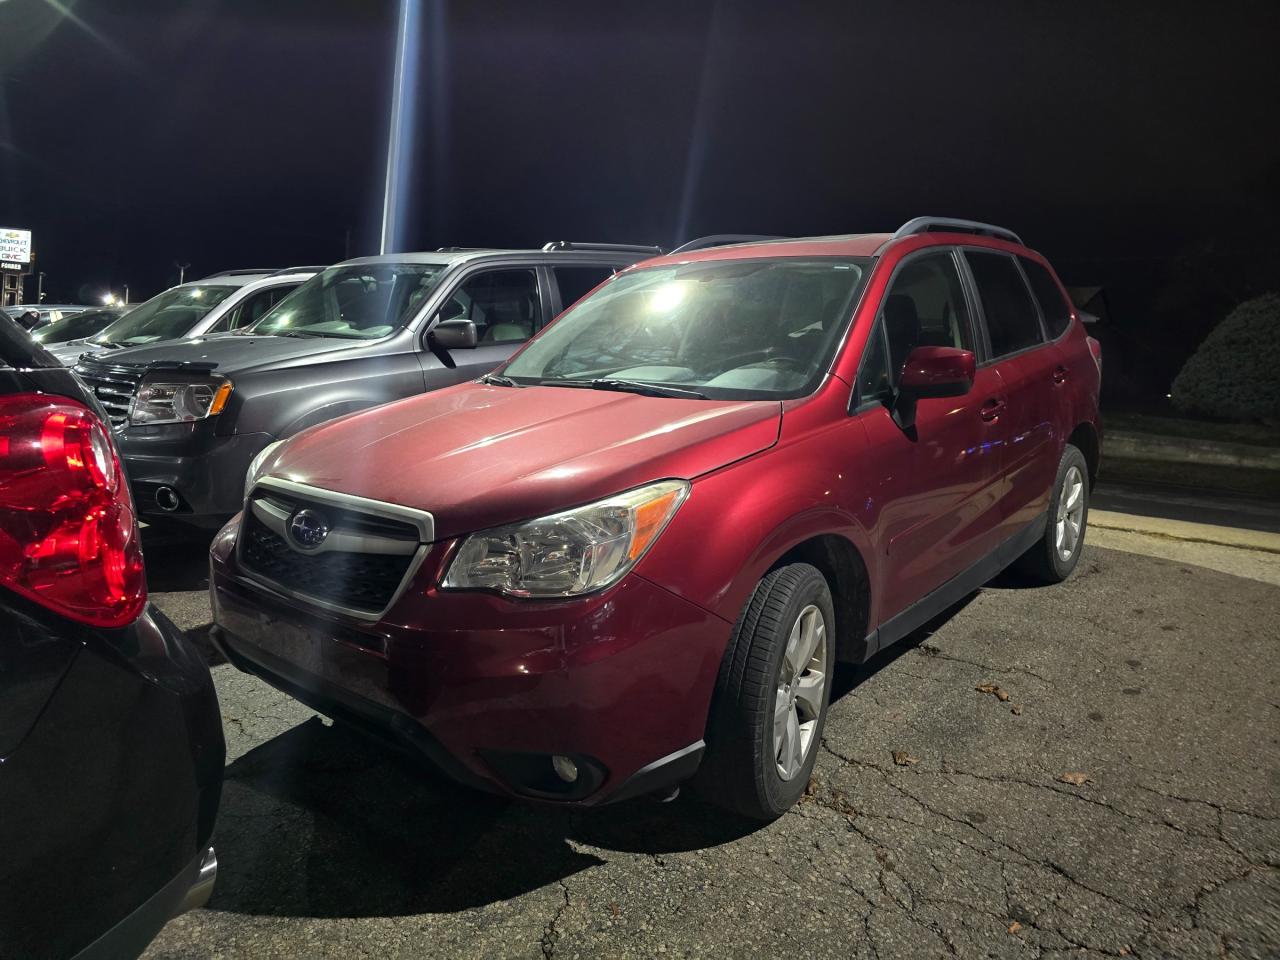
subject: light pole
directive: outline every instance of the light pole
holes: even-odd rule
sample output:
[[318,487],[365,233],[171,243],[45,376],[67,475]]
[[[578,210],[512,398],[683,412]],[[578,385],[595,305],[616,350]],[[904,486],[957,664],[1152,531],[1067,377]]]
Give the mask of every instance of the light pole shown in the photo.
[[401,193],[404,188],[403,175],[412,146],[412,118],[413,86],[416,80],[418,45],[418,17],[420,0],[400,0],[400,7],[389,133],[380,252],[384,254],[392,252],[398,241],[396,220],[401,209]]
[[40,270],[37,274],[37,294],[36,303],[39,304],[43,302],[43,281],[46,273]]
[[179,286],[184,282],[185,270],[190,267],[191,263],[179,263],[175,261],[174,265],[179,269]]
[[124,294],[123,297],[123,303],[127,305],[129,302],[129,288],[128,284],[124,284],[123,287]]

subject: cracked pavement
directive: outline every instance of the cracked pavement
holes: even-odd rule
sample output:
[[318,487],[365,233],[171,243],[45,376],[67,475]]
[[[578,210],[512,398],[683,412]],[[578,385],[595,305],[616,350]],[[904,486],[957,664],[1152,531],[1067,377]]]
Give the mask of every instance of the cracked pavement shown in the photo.
[[[1059,588],[1025,589],[1000,579],[873,663],[841,673],[810,791],[795,809],[768,827],[739,821],[684,796],[669,804],[643,800],[590,812],[539,807],[472,793],[345,731],[225,663],[214,666],[228,737],[227,781],[215,840],[221,871],[210,907],[171,921],[146,957],[689,957],[794,956],[845,958],[1018,957],[1265,958],[1280,952],[1280,587],[1165,559],[1088,547],[1075,578]],[[156,602],[199,641],[209,622],[201,548],[159,545],[148,550]],[[997,683],[1009,700],[974,690]],[[1066,772],[1087,777],[1079,787],[1059,780]]]

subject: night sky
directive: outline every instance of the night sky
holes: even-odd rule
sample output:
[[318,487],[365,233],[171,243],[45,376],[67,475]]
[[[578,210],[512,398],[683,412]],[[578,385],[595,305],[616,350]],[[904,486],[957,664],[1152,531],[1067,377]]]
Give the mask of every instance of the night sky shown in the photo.
[[[732,231],[794,235],[888,230],[921,213],[1005,223],[1053,259],[1068,282],[1125,284],[1140,273],[1157,286],[1190,250],[1273,262],[1272,224],[1280,213],[1280,18],[1268,4],[838,4],[425,2],[407,247],[538,244],[560,238],[672,244],[693,235]],[[193,263],[188,278],[224,268],[327,262],[376,251],[397,5],[391,2],[64,0],[0,0],[0,225],[31,228],[50,300],[85,298],[128,282],[135,300],[176,281],[175,259]]]

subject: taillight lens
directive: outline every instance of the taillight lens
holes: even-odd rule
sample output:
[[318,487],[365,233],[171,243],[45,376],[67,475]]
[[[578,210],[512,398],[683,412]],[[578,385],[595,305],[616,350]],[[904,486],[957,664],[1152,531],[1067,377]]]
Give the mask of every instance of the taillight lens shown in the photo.
[[121,627],[135,620],[146,601],[144,570],[133,503],[113,445],[102,423],[90,409],[70,399],[39,394],[0,395],[0,584],[52,610],[80,622],[101,627]]

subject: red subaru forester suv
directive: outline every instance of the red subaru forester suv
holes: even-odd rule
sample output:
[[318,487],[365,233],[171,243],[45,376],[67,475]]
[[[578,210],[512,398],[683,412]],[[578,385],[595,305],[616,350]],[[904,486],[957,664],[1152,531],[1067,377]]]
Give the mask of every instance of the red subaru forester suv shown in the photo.
[[706,797],[751,817],[776,818],[802,795],[816,759],[836,661],[862,661],[911,632],[1013,562],[1039,581],[1063,581],[1078,563],[1099,455],[1100,356],[1047,263],[1005,228],[921,217],[893,233],[688,247],[623,271],[581,300],[497,371],[477,381],[351,415],[268,449],[249,471],[244,510],[213,541],[211,586],[216,640],[230,661],[322,711],[431,759],[462,780],[494,791],[586,805],[610,802],[692,781]]

